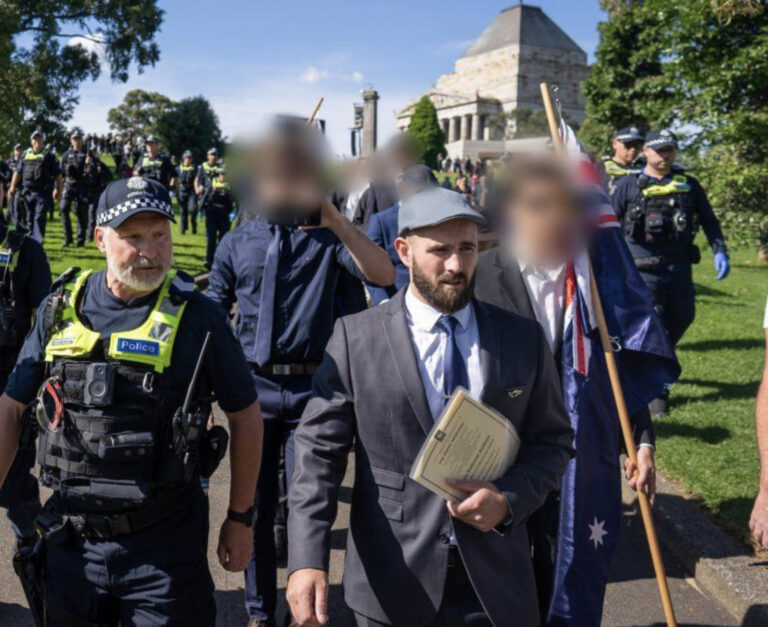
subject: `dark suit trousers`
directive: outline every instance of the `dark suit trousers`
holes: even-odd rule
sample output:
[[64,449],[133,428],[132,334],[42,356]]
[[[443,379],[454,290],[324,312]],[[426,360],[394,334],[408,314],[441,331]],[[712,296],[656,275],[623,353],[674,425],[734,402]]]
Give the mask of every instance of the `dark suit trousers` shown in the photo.
[[[452,552],[451,564],[448,568],[442,604],[435,619],[425,627],[492,627],[490,620],[487,616],[473,588],[457,550]],[[355,612],[355,619],[358,627],[378,627],[386,624],[374,620]],[[396,627],[412,627],[404,625],[397,625]]]

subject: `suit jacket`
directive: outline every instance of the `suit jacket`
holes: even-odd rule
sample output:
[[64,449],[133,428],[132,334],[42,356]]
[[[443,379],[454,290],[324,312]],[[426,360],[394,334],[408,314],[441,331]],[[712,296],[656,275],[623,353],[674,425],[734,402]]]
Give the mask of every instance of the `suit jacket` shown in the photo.
[[401,288],[409,284],[410,277],[408,268],[402,262],[394,247],[394,242],[398,235],[399,203],[383,211],[372,215],[368,229],[368,235],[371,240],[386,251],[396,270],[397,274],[395,284],[387,287],[367,286],[368,292],[374,304],[378,304],[393,297]]
[[338,320],[325,356],[314,378],[314,391],[295,434],[296,466],[289,496],[289,572],[306,567],[328,569],[332,525],[349,452],[355,446],[355,481],[352,494],[344,580],[346,602],[353,610],[380,622],[407,627],[429,624],[442,604],[452,522],[462,557],[474,587],[495,626],[508,625],[511,616],[519,626],[540,624],[529,543],[524,522],[557,486],[572,454],[572,430],[561,399],[560,384],[552,357],[538,323],[473,300],[478,322],[485,385],[482,400],[508,418],[519,431],[523,444],[516,464],[495,483],[509,501],[513,523],[504,534],[484,533],[450,517],[442,499],[408,478],[409,470],[433,424],[404,310],[404,289],[381,306]]
[[367,231],[371,216],[392,206],[398,202],[398,195],[394,182],[384,181],[386,182],[371,182],[369,186],[365,189],[358,202],[353,219],[353,223],[364,231]]
[[[475,294],[479,300],[493,304],[504,309],[532,319],[536,319],[518,263],[511,254],[500,247],[496,247],[480,254],[476,275]],[[655,445],[655,438],[650,413],[647,408],[631,417],[636,444]],[[555,349],[557,368],[561,369],[560,348],[557,344]]]

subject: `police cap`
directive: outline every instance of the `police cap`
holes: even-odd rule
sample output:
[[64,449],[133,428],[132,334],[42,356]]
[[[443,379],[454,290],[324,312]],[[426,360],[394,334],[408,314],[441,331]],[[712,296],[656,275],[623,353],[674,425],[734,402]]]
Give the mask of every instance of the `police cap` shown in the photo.
[[644,140],[643,134],[637,126],[630,126],[628,127],[624,127],[618,130],[613,139],[616,140],[627,143],[632,142],[640,142]]
[[36,137],[40,137],[44,139],[45,139],[45,135],[40,129],[36,129],[31,133],[30,137],[30,141],[31,140]]
[[182,155],[182,158],[190,157],[191,158],[193,156],[191,151],[189,150],[185,150]]
[[23,149],[23,145],[20,143],[16,143],[13,149],[16,150],[21,150]]
[[153,135],[150,135],[146,138],[145,143],[158,143],[158,141],[157,137]]
[[72,139],[80,139],[82,138],[82,134],[80,130],[74,129],[70,135],[71,140]]
[[103,226],[118,227],[129,218],[138,213],[145,212],[158,213],[175,223],[175,220],[169,194],[165,186],[154,180],[136,176],[126,179],[120,179],[109,184],[102,193],[99,199],[96,215],[96,226]]
[[218,155],[218,149],[214,147],[211,147],[207,152],[207,154],[211,154],[219,156]]
[[645,146],[656,150],[668,147],[678,147],[677,137],[673,132],[667,129],[661,129],[663,130],[649,132],[645,139],[644,147]]

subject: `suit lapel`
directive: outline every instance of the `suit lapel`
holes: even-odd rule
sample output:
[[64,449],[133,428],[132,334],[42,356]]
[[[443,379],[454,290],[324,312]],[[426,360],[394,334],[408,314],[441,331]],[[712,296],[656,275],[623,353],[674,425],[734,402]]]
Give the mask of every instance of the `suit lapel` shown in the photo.
[[501,338],[499,328],[486,307],[480,302],[475,300],[473,303],[478,325],[481,363],[483,371],[483,389],[481,400],[485,402],[489,397],[490,393],[489,386],[490,382],[497,382],[501,380],[497,372],[500,362],[498,350],[501,345]]
[[535,314],[531,305],[529,295],[527,290],[518,264],[516,259],[510,258],[505,259],[501,255],[497,260],[499,264],[499,270],[501,274],[501,283],[507,291],[517,313],[531,319],[535,319]]
[[404,296],[406,287],[400,290],[389,302],[381,306],[387,308],[387,314],[383,321],[386,336],[406,395],[417,419],[426,433],[430,431],[434,422],[424,388],[408,326],[404,306]]

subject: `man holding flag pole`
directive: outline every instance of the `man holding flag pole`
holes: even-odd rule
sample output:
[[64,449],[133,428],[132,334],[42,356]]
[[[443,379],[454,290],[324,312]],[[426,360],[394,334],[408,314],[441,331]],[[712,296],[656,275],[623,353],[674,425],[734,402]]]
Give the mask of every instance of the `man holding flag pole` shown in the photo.
[[[552,156],[523,159],[513,165],[514,177],[510,179],[508,213],[527,221],[525,234],[504,233],[502,248],[482,255],[478,268],[477,297],[538,319],[559,362],[564,396],[575,433],[576,458],[571,461],[561,486],[560,499],[551,501],[531,519],[532,543],[542,611],[548,625],[599,625],[612,553],[617,543],[621,514],[621,492],[619,474],[620,432],[617,408],[623,419],[624,442],[629,454],[626,471],[632,487],[640,490],[641,508],[650,520],[650,502],[654,493],[653,435],[645,404],[679,375],[679,368],[661,322],[623,240],[619,226],[589,158],[581,152],[572,130],[560,127],[577,165],[576,173]],[[657,568],[668,624],[675,624],[659,554]],[[606,312],[592,287],[593,271]],[[559,153],[563,145],[559,133],[552,138]],[[653,548],[655,537],[651,523],[649,538]],[[585,221],[593,228],[585,233]],[[622,375],[619,381],[617,361]]]

